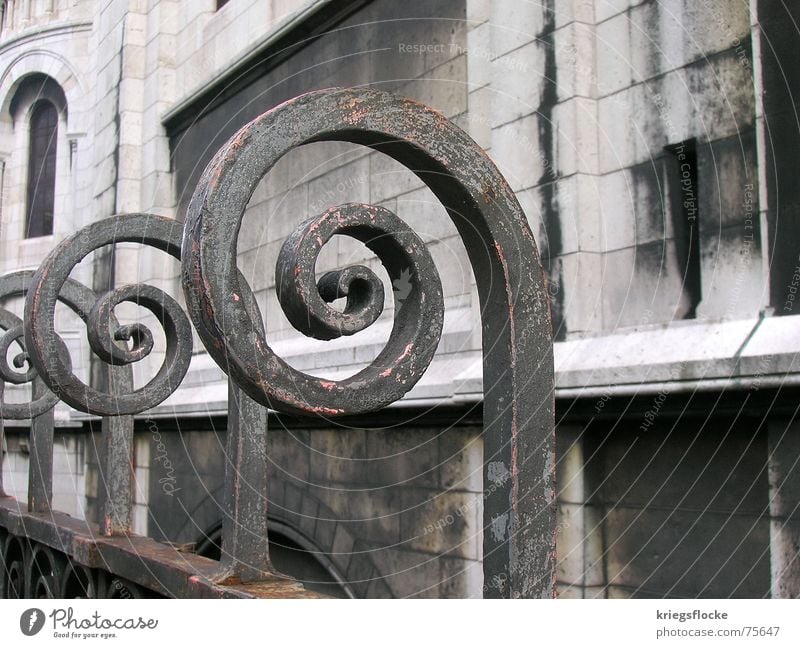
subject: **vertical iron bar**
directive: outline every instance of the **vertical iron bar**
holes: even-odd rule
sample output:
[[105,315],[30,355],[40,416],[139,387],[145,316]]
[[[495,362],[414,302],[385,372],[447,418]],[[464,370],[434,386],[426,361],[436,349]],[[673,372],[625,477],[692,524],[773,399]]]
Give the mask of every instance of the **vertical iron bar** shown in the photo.
[[[120,416],[107,416],[103,418],[101,429],[100,476],[101,481],[99,526],[101,534],[109,536],[127,534],[131,531],[132,518],[133,432],[134,419],[130,414]],[[125,394],[133,390],[132,369],[127,366],[109,368],[107,375],[111,393]]]
[[238,578],[244,581],[257,580],[272,572],[268,549],[267,521],[268,483],[268,473],[266,457],[267,421],[267,409],[254,401],[229,380],[229,406],[223,503],[224,507],[222,534],[222,557],[224,578]]
[[[50,409],[45,413],[32,417],[30,436],[28,501],[28,511],[40,513],[49,511],[52,495],[54,409]],[[41,379],[37,377],[33,382],[33,402],[49,393],[49,389]]]

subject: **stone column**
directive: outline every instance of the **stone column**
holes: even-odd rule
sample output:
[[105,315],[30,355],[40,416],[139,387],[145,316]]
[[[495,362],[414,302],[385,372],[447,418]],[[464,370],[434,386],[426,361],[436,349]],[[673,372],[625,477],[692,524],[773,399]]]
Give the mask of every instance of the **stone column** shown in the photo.
[[587,503],[587,495],[591,489],[586,477],[585,466],[586,455],[582,426],[560,426],[557,431],[557,468],[558,504],[556,547],[557,555],[557,593],[560,598],[605,598],[605,580],[603,566],[603,540],[601,514]]

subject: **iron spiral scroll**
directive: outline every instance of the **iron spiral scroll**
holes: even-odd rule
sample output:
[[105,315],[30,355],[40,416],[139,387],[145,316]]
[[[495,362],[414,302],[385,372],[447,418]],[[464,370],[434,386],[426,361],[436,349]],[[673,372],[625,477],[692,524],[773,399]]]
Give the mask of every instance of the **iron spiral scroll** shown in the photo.
[[[25,329],[22,319],[6,309],[0,308],[0,379],[10,384],[20,385],[35,382],[40,375],[32,363],[25,340]],[[60,400],[58,394],[49,389],[37,390],[29,403],[8,403],[0,399],[0,418],[12,420],[22,420],[37,417],[51,410]],[[89,312],[97,297],[92,290],[79,282],[70,278],[64,284],[58,296],[58,300],[69,308],[85,322]],[[18,271],[0,277],[0,301],[26,296],[33,281],[34,271]],[[47,355],[57,357],[71,372],[71,363],[67,347],[59,335],[55,334],[48,339]],[[14,356],[13,367],[7,363],[7,354],[14,344],[18,344],[20,352]]]
[[[188,318],[178,303],[164,291],[146,284],[128,284],[97,295],[84,286],[80,308],[73,308],[86,323],[88,342],[95,355],[112,368],[106,388],[86,384],[73,373],[68,354],[52,353],[52,340],[59,339],[55,329],[55,309],[57,301],[65,301],[66,288],[76,283],[68,276],[78,263],[92,252],[106,245],[128,242],[154,247],[180,259],[180,242],[179,229],[174,220],[150,214],[124,214],[89,225],[59,244],[42,263],[31,279],[25,304],[25,344],[33,367],[50,389],[62,400],[77,410],[100,416],[121,416],[139,413],[158,405],[177,389],[188,370],[191,357],[192,334]],[[142,324],[118,325],[113,309],[122,302],[131,302],[148,309],[163,328],[166,340],[165,358],[156,375],[141,388],[134,389],[130,372],[120,369],[146,358],[151,352],[154,344],[152,332]]]
[[[482,314],[484,394],[484,597],[550,597],[554,590],[554,440],[552,339],[547,295],[537,249],[525,216],[508,184],[478,145],[439,113],[415,102],[369,89],[334,89],[307,93],[273,108],[239,130],[208,164],[190,202],[184,228],[182,270],[185,299],[199,336],[214,359],[253,400],[275,409],[324,416],[337,416],[375,411],[401,398],[418,381],[432,360],[443,327],[443,297],[437,272],[423,243],[394,214],[381,207],[353,203],[332,208],[304,222],[284,244],[275,269],[278,298],[290,322],[303,333],[322,340],[352,334],[370,325],[380,315],[383,296],[379,280],[367,267],[357,266],[325,275],[315,284],[314,261],[330,235],[343,234],[360,239],[377,254],[392,279],[405,270],[410,276],[411,294],[395,307],[393,330],[383,350],[373,362],[350,378],[332,382],[293,369],[273,352],[247,306],[253,294],[236,269],[237,239],[247,205],[260,179],[291,149],[312,142],[341,141],[365,145],[390,156],[417,174],[444,205],[466,246],[477,284]],[[327,304],[338,296],[348,298],[342,313]]]

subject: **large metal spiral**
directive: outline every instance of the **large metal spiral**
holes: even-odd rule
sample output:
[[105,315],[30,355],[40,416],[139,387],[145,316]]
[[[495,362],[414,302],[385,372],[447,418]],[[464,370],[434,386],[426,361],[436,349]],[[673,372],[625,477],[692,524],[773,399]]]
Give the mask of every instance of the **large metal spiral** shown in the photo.
[[[436,268],[422,240],[400,219],[384,207],[353,203],[336,206],[303,222],[284,243],[276,265],[276,291],[281,306],[292,325],[306,335],[325,340],[359,332],[373,323],[383,311],[384,293],[382,282],[369,268],[359,265],[327,273],[317,283],[314,266],[321,249],[333,235],[346,235],[361,241],[378,256],[394,286],[401,285],[403,290],[395,291],[394,325],[383,351],[366,367],[349,378],[337,381],[318,378],[294,369],[275,354],[246,311],[243,296],[251,289],[239,279],[236,267],[236,240],[244,210],[258,181],[285,152],[304,142],[296,132],[293,137],[269,137],[258,119],[246,127],[220,151],[205,172],[191,202],[184,237],[184,290],[197,330],[212,355],[256,401],[277,409],[333,416],[373,411],[399,399],[415,385],[429,366],[441,336],[444,309],[441,285]],[[285,125],[278,118],[268,132],[284,134]],[[342,297],[347,298],[343,312],[328,303]],[[320,134],[309,131],[307,139]]]
[[[441,287],[423,245],[386,210],[362,205],[341,205],[307,221],[292,235],[279,256],[276,281],[280,301],[291,323],[305,334],[324,339],[353,333],[372,323],[380,312],[381,292],[375,276],[360,265],[327,275],[315,286],[312,261],[330,234],[345,233],[364,241],[383,240],[373,248],[392,277],[405,266],[410,272],[411,296],[396,305],[394,327],[383,351],[374,362],[350,378],[331,382],[292,369],[274,353],[243,305],[251,289],[237,276],[237,239],[247,204],[262,177],[291,149],[311,142],[341,141],[364,145],[386,154],[415,172],[439,199],[454,222],[469,255],[480,298],[483,338],[485,448],[486,480],[509,477],[487,485],[484,507],[484,575],[486,597],[549,596],[553,591],[554,498],[553,479],[553,361],[548,302],[539,256],[526,217],[507,182],[478,145],[439,113],[416,102],[374,90],[357,88],[314,91],[283,103],[247,124],[228,141],[206,168],[191,201],[185,224],[182,260],[184,291],[197,331],[212,356],[254,400],[279,409],[330,416],[374,411],[402,397],[427,369],[442,328]],[[326,303],[337,297],[348,297],[343,313],[334,312]]]
[[[131,302],[148,309],[163,327],[167,345],[164,361],[155,376],[143,387],[124,393],[117,389],[107,393],[84,383],[73,373],[68,357],[60,353],[52,353],[53,340],[58,338],[54,331],[55,302],[64,299],[64,290],[70,283],[69,274],[76,265],[91,252],[106,245],[124,242],[133,242],[158,248],[180,260],[179,226],[174,220],[150,214],[125,214],[91,224],[58,245],[43,262],[32,278],[25,308],[25,346],[32,363],[44,381],[64,402],[81,411],[103,416],[134,414],[156,406],[177,389],[188,369],[191,357],[191,328],[187,317],[176,301],[158,288],[141,284],[121,286],[82,306],[81,317],[86,322],[90,347],[100,359],[112,366],[128,365],[146,358],[153,348],[152,332],[142,324],[119,326],[112,311],[121,302]],[[122,346],[119,342],[130,343],[132,347]]]

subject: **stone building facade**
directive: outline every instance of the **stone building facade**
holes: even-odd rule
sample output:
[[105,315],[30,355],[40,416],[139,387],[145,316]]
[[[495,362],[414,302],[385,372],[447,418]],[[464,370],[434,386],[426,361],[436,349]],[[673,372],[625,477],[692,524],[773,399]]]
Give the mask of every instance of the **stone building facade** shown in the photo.
[[[794,66],[800,43],[786,28],[788,10],[764,1],[513,0],[348,0],[6,0],[0,34],[0,273],[36,266],[58,240],[88,223],[120,212],[150,212],[182,219],[200,173],[221,144],[243,124],[280,102],[314,88],[366,85],[407,96],[435,107],[468,131],[500,167],[525,209],[546,266],[555,334],[559,504],[557,589],[562,597],[800,596],[799,431],[795,421],[800,323],[794,313],[798,273],[797,184],[790,180],[800,134],[790,103],[800,86]],[[296,368],[329,378],[349,375],[377,354],[391,329],[392,298],[377,323],[356,336],[323,343],[302,338],[288,323],[275,299],[274,263],[283,240],[305,217],[349,200],[380,204],[400,215],[428,244],[445,290],[445,329],[434,364],[406,399],[377,416],[335,424],[272,414],[269,424],[272,544],[278,566],[338,596],[481,596],[482,481],[480,311],[465,248],[442,207],[415,174],[379,153],[346,144],[317,143],[292,151],[263,179],[251,200],[239,238],[239,267],[256,293],[273,349]],[[214,554],[219,528],[227,384],[200,344],[182,389],[136,424],[137,531]],[[97,475],[92,454],[95,421],[62,407],[57,413],[56,505],[76,515],[94,516]],[[94,255],[76,273],[95,288],[144,281],[179,295],[177,263],[156,252],[123,245]],[[53,188],[31,185],[33,122],[43,100],[56,112]],[[336,236],[317,262],[318,273],[362,262],[385,279],[387,296],[398,293],[365,246]],[[6,428],[5,480],[22,499],[27,484],[25,425]],[[31,191],[52,191],[52,232],[30,237]],[[76,359],[89,354],[80,323],[64,314],[58,323]]]

